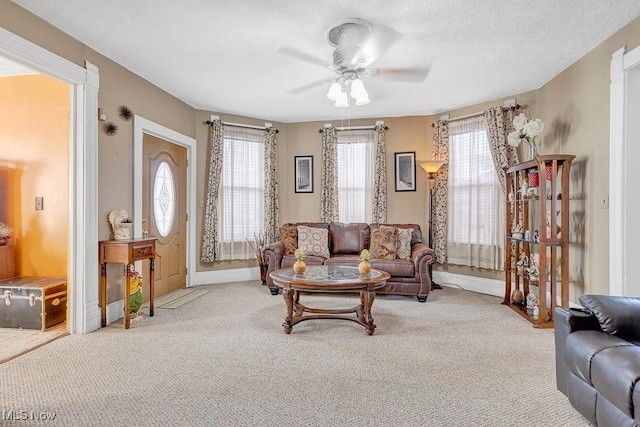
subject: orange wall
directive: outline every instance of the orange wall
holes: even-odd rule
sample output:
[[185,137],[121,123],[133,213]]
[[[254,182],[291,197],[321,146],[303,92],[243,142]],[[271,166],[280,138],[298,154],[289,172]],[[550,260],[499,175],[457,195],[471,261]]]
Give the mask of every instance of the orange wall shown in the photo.
[[[10,242],[16,246],[17,275],[67,276],[69,228],[69,204],[68,193],[70,122],[70,89],[68,85],[43,75],[0,77],[0,220],[14,228],[14,234]],[[44,198],[44,210],[35,210],[35,199],[38,195]]]

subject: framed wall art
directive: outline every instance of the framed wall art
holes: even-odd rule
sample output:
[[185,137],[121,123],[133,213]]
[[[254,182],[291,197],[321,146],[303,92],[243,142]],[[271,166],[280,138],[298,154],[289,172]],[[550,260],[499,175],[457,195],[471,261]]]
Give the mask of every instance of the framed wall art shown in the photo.
[[313,158],[312,154],[307,156],[295,156],[295,163],[294,167],[295,173],[294,179],[295,193],[313,193]]
[[395,192],[408,191],[416,191],[416,163],[415,152],[400,152],[395,154]]

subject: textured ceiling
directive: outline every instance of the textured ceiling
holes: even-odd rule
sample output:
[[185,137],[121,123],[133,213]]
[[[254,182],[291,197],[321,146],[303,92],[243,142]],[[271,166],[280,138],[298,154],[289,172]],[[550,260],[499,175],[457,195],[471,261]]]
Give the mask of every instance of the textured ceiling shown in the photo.
[[[339,119],[343,117],[366,118],[431,114],[537,89],[640,14],[640,0],[489,0],[479,1],[457,0],[444,1],[428,0],[387,1],[373,0],[284,0],[267,2],[262,0],[54,0],[13,0],[18,4],[94,49],[196,108],[284,122],[295,122]],[[340,110],[325,97],[329,82],[301,91],[296,90],[316,82],[337,77],[334,72],[322,64],[331,65],[333,48],[326,40],[328,30],[353,16],[394,29],[401,37],[371,66],[379,68],[429,68],[427,79],[419,83],[400,82],[371,76],[364,80],[372,103]],[[312,64],[283,53],[286,49],[304,52],[318,59],[319,64]]]

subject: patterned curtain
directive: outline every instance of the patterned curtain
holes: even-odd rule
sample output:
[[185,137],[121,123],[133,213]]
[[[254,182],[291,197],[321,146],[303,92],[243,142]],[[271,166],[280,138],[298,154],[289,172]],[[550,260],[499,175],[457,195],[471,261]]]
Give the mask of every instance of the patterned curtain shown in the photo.
[[[446,262],[447,256],[447,238],[448,198],[448,165],[445,164],[440,168],[436,177],[433,192],[433,204],[432,208],[433,228],[433,237],[432,248],[436,252],[437,262],[442,264]],[[433,160],[448,160],[448,145],[449,139],[447,121],[437,120],[434,125]]]
[[201,258],[202,262],[213,262],[219,257],[218,246],[219,241],[218,232],[218,203],[222,171],[223,155],[223,138],[224,134],[222,120],[214,120],[211,126],[210,137],[210,159],[206,206],[205,207],[203,237]]
[[269,244],[279,240],[278,228],[279,224],[278,182],[277,129],[270,127],[265,130],[264,169],[264,183],[265,187],[264,198],[264,244]]
[[383,124],[375,127],[374,140],[376,147],[373,193],[372,220],[373,223],[387,223],[387,195],[386,191],[387,187],[386,172],[386,153],[385,136],[386,128]]
[[484,116],[486,121],[488,137],[495,168],[504,195],[506,191],[505,178],[503,168],[512,166],[519,163],[518,155],[516,148],[507,143],[507,136],[513,129],[513,110],[506,110],[502,106],[497,106],[484,111]]
[[321,193],[320,222],[335,222],[339,221],[338,197],[337,154],[337,137],[335,127],[328,127],[323,130],[322,137],[322,166],[321,185],[322,189]]

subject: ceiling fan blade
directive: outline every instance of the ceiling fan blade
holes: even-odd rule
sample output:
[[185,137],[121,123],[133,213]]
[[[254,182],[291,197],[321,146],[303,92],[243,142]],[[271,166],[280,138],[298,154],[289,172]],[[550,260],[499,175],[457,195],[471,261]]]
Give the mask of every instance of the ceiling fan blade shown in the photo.
[[426,79],[429,73],[429,68],[415,68],[393,69],[386,68],[384,69],[367,69],[360,75],[386,79],[387,80],[414,83],[421,83]]
[[330,64],[327,63],[327,61],[292,47],[286,47],[279,48],[277,52],[287,55],[311,64],[318,65],[324,68],[330,68]]
[[326,85],[327,83],[335,81],[335,79],[333,78],[326,78],[328,79],[324,79],[310,83],[306,85],[293,89],[288,91],[288,93],[293,94],[298,94],[314,88],[322,85]]
[[355,67],[360,68],[364,68],[370,65],[393,46],[401,38],[402,34],[392,28],[385,25],[375,24],[373,32],[358,48],[350,63]]

